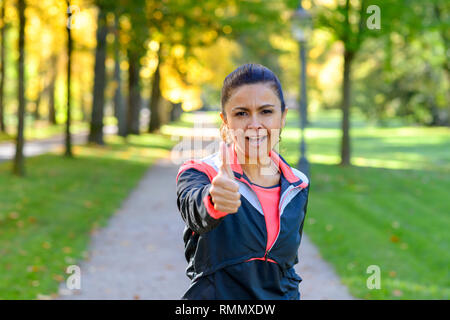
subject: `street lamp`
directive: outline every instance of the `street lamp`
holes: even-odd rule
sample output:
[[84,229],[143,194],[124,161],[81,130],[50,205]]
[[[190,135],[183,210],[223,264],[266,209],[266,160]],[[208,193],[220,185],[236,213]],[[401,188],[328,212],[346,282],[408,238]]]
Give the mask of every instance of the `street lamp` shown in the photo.
[[304,136],[304,130],[307,123],[307,106],[306,83],[306,46],[312,32],[312,16],[307,10],[303,8],[300,0],[298,9],[294,13],[292,17],[292,32],[294,37],[299,43],[300,52],[301,74],[300,78],[301,84],[299,99],[300,113],[301,143],[300,146],[300,159],[297,166],[299,170],[306,174],[309,178],[309,164],[306,158],[306,146]]

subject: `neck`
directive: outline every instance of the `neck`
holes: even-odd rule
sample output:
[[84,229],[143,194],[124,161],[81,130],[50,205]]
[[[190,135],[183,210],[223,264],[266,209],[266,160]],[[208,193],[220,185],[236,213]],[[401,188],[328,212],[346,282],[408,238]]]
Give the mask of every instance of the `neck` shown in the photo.
[[247,157],[241,164],[242,169],[248,177],[252,180],[259,180],[264,177],[271,176],[275,175],[278,171],[271,158],[268,156],[263,159],[258,159],[258,163],[252,163]]
[[263,158],[258,157],[256,161],[247,157],[234,145],[233,147],[237,157],[237,159],[242,169],[245,173],[250,179],[259,180],[258,178],[264,177],[270,175],[272,176],[278,173],[279,171],[277,167],[268,154]]

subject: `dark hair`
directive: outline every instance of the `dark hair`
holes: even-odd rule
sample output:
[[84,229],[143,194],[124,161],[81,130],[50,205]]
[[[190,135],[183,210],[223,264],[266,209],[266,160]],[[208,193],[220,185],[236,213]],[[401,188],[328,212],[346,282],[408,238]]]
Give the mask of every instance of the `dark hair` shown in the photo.
[[269,83],[272,87],[277,95],[281,103],[281,111],[284,112],[285,108],[285,102],[280,82],[278,78],[271,70],[264,66],[259,64],[244,64],[237,68],[226,77],[223,83],[221,99],[222,111],[225,115],[225,105],[231,96],[233,90],[241,86],[246,85],[260,83]]

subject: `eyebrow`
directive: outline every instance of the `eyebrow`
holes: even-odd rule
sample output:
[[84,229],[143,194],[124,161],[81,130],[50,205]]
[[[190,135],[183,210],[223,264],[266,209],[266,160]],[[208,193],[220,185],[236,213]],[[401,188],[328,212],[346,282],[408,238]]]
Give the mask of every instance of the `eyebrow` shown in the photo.
[[[266,104],[262,105],[257,108],[258,110],[268,107],[275,107],[274,105],[270,104]],[[248,110],[250,109],[245,107],[239,106],[232,108],[232,112],[238,109],[244,110]]]

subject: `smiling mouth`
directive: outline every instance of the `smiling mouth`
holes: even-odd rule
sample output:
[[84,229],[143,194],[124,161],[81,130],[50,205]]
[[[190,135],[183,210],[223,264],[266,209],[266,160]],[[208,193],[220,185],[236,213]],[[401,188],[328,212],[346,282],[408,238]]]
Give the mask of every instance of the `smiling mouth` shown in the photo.
[[246,137],[246,141],[249,141],[250,145],[254,146],[258,146],[267,139],[267,136],[261,136],[259,137]]

